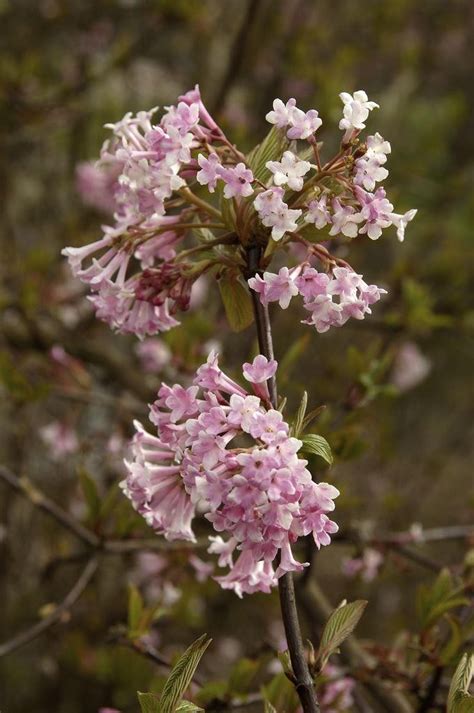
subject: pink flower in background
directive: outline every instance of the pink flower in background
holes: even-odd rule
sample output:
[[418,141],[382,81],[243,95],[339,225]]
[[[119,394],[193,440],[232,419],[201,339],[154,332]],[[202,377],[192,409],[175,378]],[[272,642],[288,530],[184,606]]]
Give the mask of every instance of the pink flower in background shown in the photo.
[[157,338],[148,338],[137,344],[135,349],[144,370],[150,373],[159,373],[170,361],[172,356],[171,351],[165,342]]
[[64,422],[58,421],[54,421],[39,429],[39,433],[43,441],[48,448],[50,455],[53,460],[58,461],[72,454],[76,453],[79,449],[79,441],[76,433],[74,429]]
[[391,376],[391,380],[401,393],[403,393],[415,387],[425,379],[430,373],[432,366],[430,360],[424,356],[419,347],[414,342],[405,342],[399,347],[394,360]]
[[333,664],[326,664],[323,671],[324,681],[320,697],[321,713],[345,713],[353,707],[354,703],[353,692],[355,685],[355,680],[344,674],[340,667]]
[[366,548],[361,557],[351,558],[345,558],[342,563],[342,570],[345,575],[349,577],[353,577],[360,576],[365,582],[371,582],[377,575],[384,560],[383,556],[379,551],[372,548]]

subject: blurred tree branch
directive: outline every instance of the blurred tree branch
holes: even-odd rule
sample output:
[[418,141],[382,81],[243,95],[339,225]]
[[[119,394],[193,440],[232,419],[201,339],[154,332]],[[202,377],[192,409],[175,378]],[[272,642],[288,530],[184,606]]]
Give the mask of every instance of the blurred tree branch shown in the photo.
[[9,640],[0,645],[0,657],[5,656],[11,653],[35,639],[60,621],[64,615],[69,613],[83,593],[92,579],[98,568],[98,559],[94,555],[87,563],[76,582],[63,601],[55,607],[51,614],[47,616],[28,629],[15,636]]

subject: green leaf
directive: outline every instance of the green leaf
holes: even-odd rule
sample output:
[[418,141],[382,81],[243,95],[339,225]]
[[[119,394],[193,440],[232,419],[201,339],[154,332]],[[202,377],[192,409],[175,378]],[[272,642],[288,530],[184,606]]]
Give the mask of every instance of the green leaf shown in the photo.
[[139,591],[134,585],[130,585],[129,588],[128,611],[128,623],[129,635],[135,636],[139,633],[140,623],[144,609],[144,605],[142,597]]
[[243,330],[249,326],[254,320],[254,316],[251,297],[247,288],[236,273],[228,271],[224,275],[218,282],[227,318],[230,326],[233,331],[238,332]]
[[457,654],[462,644],[463,639],[461,627],[458,621],[448,614],[445,618],[451,630],[450,635],[439,653],[439,659],[443,665],[448,665]]
[[292,424],[291,429],[291,433],[294,437],[298,438],[302,430],[307,407],[308,399],[308,395],[306,391],[304,391],[296,416]]
[[[460,713],[460,698],[463,706],[465,706],[465,695],[461,697],[458,694],[468,694],[468,690],[474,673],[474,654],[465,653],[462,657],[454,673],[449,690],[447,704],[447,713]],[[463,708],[461,713],[466,713],[470,708]],[[469,696],[473,701],[473,698]]]
[[270,682],[265,685],[262,689],[262,693],[265,701],[271,704],[277,710],[285,711],[285,713],[294,713],[299,707],[299,700],[294,685],[288,679],[285,674],[282,672],[272,678]]
[[452,713],[474,713],[474,697],[467,693],[458,691],[455,695],[454,698],[452,710]]
[[366,600],[357,600],[351,603],[343,603],[335,610],[331,614],[324,628],[321,639],[318,654],[318,659],[322,669],[331,655],[335,653],[344,640],[351,634],[357,625],[362,615],[367,604]]
[[191,702],[183,700],[178,705],[176,709],[176,713],[204,713],[204,709],[200,708],[195,704]]
[[428,628],[437,622],[445,613],[454,608],[467,604],[468,602],[466,598],[462,596],[463,588],[457,585],[453,579],[452,575],[448,569],[444,568],[439,574],[431,587],[423,585],[419,588],[417,596],[417,605],[422,627],[424,629]]
[[320,455],[330,466],[333,462],[333,457],[330,445],[324,437],[316,434],[307,434],[300,437],[303,442],[302,452],[306,453]]
[[82,492],[87,505],[88,513],[89,518],[93,521],[96,521],[99,515],[102,506],[102,502],[97,489],[96,483],[87,471],[82,467],[78,469],[79,480]]
[[186,649],[173,668],[164,686],[160,700],[160,713],[175,713],[177,706],[190,683],[201,658],[211,642],[205,633]]
[[280,159],[284,151],[288,149],[290,143],[285,134],[284,130],[273,127],[272,128],[262,142],[253,149],[247,156],[247,162],[252,171],[255,178],[265,183],[269,178],[271,173],[265,164],[269,161]]
[[259,661],[247,658],[242,658],[233,668],[230,674],[228,685],[228,693],[233,694],[240,694],[248,692],[253,681],[260,667],[260,663]]
[[137,692],[139,702],[142,713],[161,713],[160,701],[159,701],[158,697],[151,693],[147,693]]

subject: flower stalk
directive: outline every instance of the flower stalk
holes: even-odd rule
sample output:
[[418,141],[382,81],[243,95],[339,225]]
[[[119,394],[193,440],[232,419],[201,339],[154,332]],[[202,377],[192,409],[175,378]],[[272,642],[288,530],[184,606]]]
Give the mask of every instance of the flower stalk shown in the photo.
[[[294,677],[294,684],[302,706],[304,713],[319,713],[320,709],[313,681],[309,669],[301,632],[297,610],[293,577],[292,572],[288,572],[278,579],[280,606]],[[251,290],[252,298],[259,349],[260,353],[269,360],[273,360],[274,356],[272,334],[268,306],[262,304],[257,293]],[[248,273],[254,275],[260,272],[259,266],[262,250],[259,245],[253,245],[248,248],[247,255],[247,261]],[[277,408],[278,397],[276,379],[275,374],[268,382],[270,400],[274,408]]]

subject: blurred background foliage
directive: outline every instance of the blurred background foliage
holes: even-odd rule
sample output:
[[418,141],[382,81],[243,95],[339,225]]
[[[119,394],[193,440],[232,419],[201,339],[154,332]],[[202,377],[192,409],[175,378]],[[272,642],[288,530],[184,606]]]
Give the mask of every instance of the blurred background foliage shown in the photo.
[[[71,280],[60,255],[61,247],[93,240],[104,217],[80,203],[75,184],[76,163],[96,157],[105,134],[103,123],[117,120],[126,112],[174,102],[176,96],[199,82],[204,100],[236,142],[247,150],[267,132],[264,117],[274,97],[295,96],[300,106],[317,108],[323,118],[323,152],[333,150],[339,137],[340,92],[364,88],[381,106],[368,125],[393,143],[389,161],[391,196],[398,209],[419,208],[404,245],[387,236],[376,244],[361,239],[353,248],[349,260],[369,281],[386,286],[390,294],[371,319],[322,335],[308,332],[293,309],[274,314],[276,357],[283,362],[281,388],[293,408],[307,388],[311,407],[327,405],[317,424],[334,449],[337,464],[327,473],[317,458],[312,465],[318,477],[334,481],[341,490],[336,520],[374,533],[472,522],[472,370],[473,310],[472,185],[474,161],[472,21],[474,6],[469,0],[386,0],[313,0],[93,0],[0,0],[1,39],[0,112],[3,128],[0,190],[2,194],[0,317],[0,460],[20,476],[27,476],[50,497],[101,536],[149,535],[118,491],[123,447],[133,417],[142,417],[161,379],[183,378],[203,360],[210,343],[218,343],[227,369],[237,369],[255,347],[252,329],[231,335],[214,285],[202,288],[201,307],[185,316],[183,327],[163,337],[173,356],[158,373],[144,372],[134,339],[115,335],[92,317],[80,285]],[[160,688],[156,665],[112,640],[127,616],[127,583],[135,582],[148,603],[159,606],[152,642],[168,657],[204,630],[216,639],[204,660],[202,676],[224,679],[241,655],[253,657],[278,645],[282,635],[276,597],[257,595],[239,601],[209,580],[198,583],[187,552],[104,557],[96,576],[70,615],[42,637],[0,661],[0,704],[4,713],[88,713],[106,705],[136,711],[135,691]],[[77,540],[17,495],[1,485],[1,641],[34,622],[65,596],[84,564]],[[346,579],[341,571],[342,558],[355,553],[350,546],[334,545],[316,557],[317,576],[331,601],[362,596],[370,601],[359,632],[387,646],[402,628],[415,626],[415,587],[433,575],[392,552],[374,583]],[[465,548],[458,541],[424,547],[431,558],[448,565],[461,561]],[[59,432],[43,430],[53,422],[73,431],[70,455],[54,452]]]

